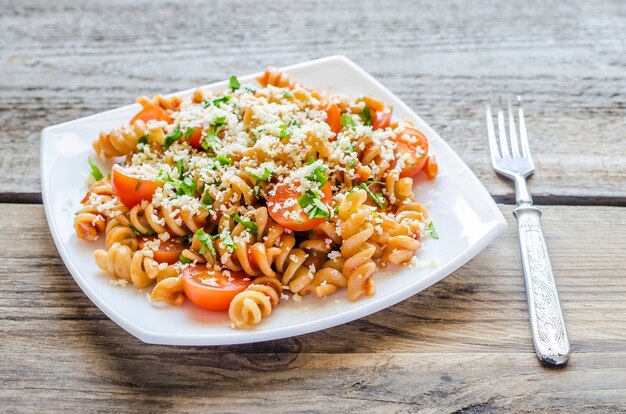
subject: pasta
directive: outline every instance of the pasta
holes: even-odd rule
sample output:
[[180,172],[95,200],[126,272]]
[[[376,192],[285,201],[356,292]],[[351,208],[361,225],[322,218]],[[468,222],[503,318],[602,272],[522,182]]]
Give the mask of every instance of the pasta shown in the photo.
[[234,329],[260,324],[283,301],[309,295],[322,298],[344,289],[352,301],[375,294],[375,275],[377,268],[389,265],[411,265],[426,236],[436,234],[424,205],[415,200],[413,189],[415,175],[434,179],[438,168],[425,136],[408,120],[392,120],[392,109],[382,101],[366,96],[352,100],[342,95],[330,95],[290,81],[288,75],[270,67],[258,79],[258,85],[240,83],[236,77],[230,78],[230,89],[220,93],[199,89],[187,97],[140,97],[137,101],[142,108],[127,125],[101,133],[93,143],[95,153],[103,160],[116,159],[108,177],[92,168],[94,178],[73,221],[77,236],[91,242],[104,233],[104,249],[95,250],[96,265],[118,281],[150,290],[150,301],[180,305],[187,301],[211,311],[227,311]]

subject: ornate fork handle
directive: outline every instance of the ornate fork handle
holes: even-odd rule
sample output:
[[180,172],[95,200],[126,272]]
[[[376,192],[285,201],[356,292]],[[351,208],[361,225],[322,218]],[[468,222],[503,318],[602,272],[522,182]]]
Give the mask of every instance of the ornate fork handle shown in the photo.
[[545,363],[553,365],[561,365],[566,363],[570,355],[570,348],[555,282],[544,236],[540,221],[541,211],[528,202],[519,205],[514,211],[518,223],[519,237],[523,271],[526,285],[529,313],[534,345],[537,356]]

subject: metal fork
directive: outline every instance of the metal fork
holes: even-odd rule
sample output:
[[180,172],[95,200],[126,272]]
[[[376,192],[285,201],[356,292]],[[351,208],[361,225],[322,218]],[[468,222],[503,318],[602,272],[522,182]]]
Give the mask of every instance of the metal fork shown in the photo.
[[489,104],[486,109],[487,127],[492,164],[498,173],[514,181],[516,192],[516,207],[513,214],[517,217],[523,271],[525,280],[530,320],[536,354],[542,362],[552,365],[564,365],[570,356],[570,347],[547,248],[540,221],[541,211],[534,205],[526,184],[526,177],[532,174],[535,168],[530,151],[521,100],[518,95],[519,141],[512,106],[508,101],[508,121],[509,137],[507,133],[501,99],[497,115],[499,143],[494,128],[492,111]]

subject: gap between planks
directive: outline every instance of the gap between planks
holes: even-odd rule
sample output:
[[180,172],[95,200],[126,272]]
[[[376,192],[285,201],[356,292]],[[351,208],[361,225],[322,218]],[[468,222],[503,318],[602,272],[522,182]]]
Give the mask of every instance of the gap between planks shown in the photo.
[[[558,196],[552,196],[534,195],[533,200],[536,205],[557,206],[596,206],[619,207],[626,207],[626,197],[590,197],[570,195]],[[43,204],[41,193],[21,193],[10,192],[6,193],[0,193],[0,204]],[[516,204],[514,195],[492,195],[492,197],[497,204],[512,205]]]

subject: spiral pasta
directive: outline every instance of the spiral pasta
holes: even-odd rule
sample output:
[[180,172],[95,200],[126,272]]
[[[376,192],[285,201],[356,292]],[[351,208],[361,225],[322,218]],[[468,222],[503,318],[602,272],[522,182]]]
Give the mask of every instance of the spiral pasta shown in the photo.
[[412,189],[419,175],[432,179],[438,170],[427,139],[410,120],[393,120],[390,106],[368,95],[352,100],[342,95],[331,95],[291,81],[288,75],[270,67],[257,79],[258,85],[241,84],[236,77],[231,77],[229,91],[217,92],[199,88],[186,97],[138,97],[142,109],[127,125],[102,133],[92,145],[99,158],[126,157],[112,169],[111,178],[101,179],[90,186],[73,223],[78,237],[93,241],[104,232],[104,250],[95,250],[96,265],[117,279],[150,290],[150,301],[181,305],[187,300],[212,311],[227,310],[234,328],[255,326],[272,313],[281,300],[299,301],[304,295],[321,298],[344,290],[350,300],[359,300],[375,294],[375,272],[381,266],[410,265],[434,226],[423,204],[418,202]]
[[230,319],[235,327],[240,328],[257,324],[264,318],[270,315],[273,309],[279,303],[282,292],[282,284],[278,279],[265,276],[257,279],[244,291],[236,295],[231,302],[228,311]]

